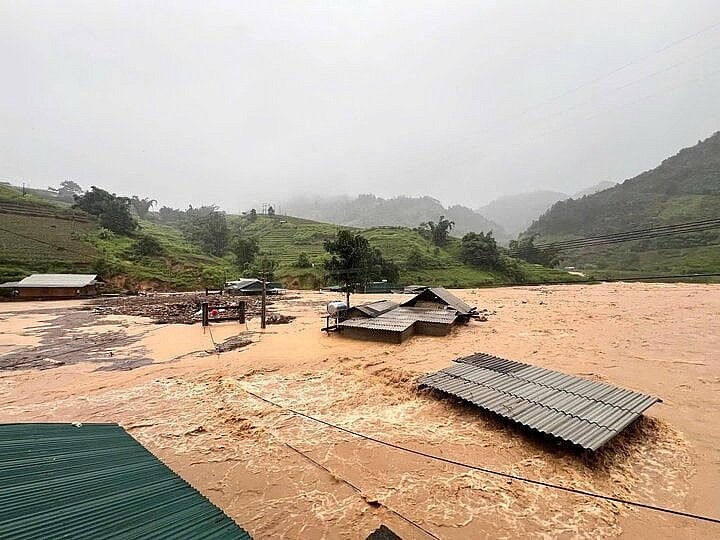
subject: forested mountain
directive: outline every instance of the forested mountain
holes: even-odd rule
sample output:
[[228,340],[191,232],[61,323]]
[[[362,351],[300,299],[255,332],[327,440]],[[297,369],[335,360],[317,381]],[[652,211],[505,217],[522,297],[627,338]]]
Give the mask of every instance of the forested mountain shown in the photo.
[[395,226],[416,227],[424,222],[435,221],[442,215],[456,223],[451,234],[461,236],[468,232],[493,231],[497,239],[504,240],[508,238],[506,233],[500,225],[488,219],[469,208],[457,205],[446,208],[437,200],[430,197],[408,197],[402,196],[386,199],[369,194],[364,194],[356,197],[312,198],[298,198],[285,202],[282,207],[284,213],[300,217],[342,225],[363,228],[381,226]]
[[571,195],[562,192],[542,190],[499,197],[488,204],[475,211],[502,226],[509,235],[515,236],[526,229],[537,219],[557,202],[571,198],[580,198],[610,188],[616,184],[608,181],[603,181]]
[[[528,228],[527,234],[537,234],[542,242],[570,238],[580,238],[689,222],[720,217],[720,131],[707,139],[665,160],[657,167],[604,191],[577,199],[558,202]],[[720,230],[714,230],[625,243],[594,250],[576,250],[565,254],[565,261],[587,263],[592,262],[597,267],[644,266],[652,264],[653,269],[669,268],[670,260],[674,269],[709,269],[720,262]],[[702,261],[694,260],[696,254],[688,249],[698,249],[704,253]]]

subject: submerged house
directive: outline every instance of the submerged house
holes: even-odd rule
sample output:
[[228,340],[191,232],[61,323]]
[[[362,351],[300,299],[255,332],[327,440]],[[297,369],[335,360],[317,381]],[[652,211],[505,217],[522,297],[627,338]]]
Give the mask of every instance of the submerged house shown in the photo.
[[[230,281],[226,283],[224,289],[228,294],[239,295],[258,295],[262,294],[262,281],[254,278],[246,278],[234,281]],[[280,282],[266,282],[266,294],[281,294],[285,292]]]
[[[385,300],[355,306],[347,310],[342,321],[338,322],[337,329],[343,336],[359,339],[396,343],[401,343],[415,334],[440,336],[447,335],[455,324],[467,322],[475,310],[444,289],[428,289],[420,293],[401,305]],[[427,294],[431,290],[437,291],[435,293]]]
[[18,282],[9,282],[1,284],[0,287],[13,296],[18,298],[39,300],[50,299],[90,298],[98,295],[97,285],[102,282],[96,274],[33,274]]

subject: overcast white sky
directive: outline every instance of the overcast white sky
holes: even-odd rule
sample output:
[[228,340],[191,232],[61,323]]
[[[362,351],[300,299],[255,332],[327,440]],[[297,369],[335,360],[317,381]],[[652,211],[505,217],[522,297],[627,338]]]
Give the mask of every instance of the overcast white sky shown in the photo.
[[72,178],[85,187],[94,184],[125,195],[152,196],[164,204],[182,207],[213,202],[232,212],[299,194],[431,195],[446,203],[477,207],[498,196],[542,188],[571,192],[603,180],[619,181],[658,164],[662,159],[720,130],[720,0],[631,1],[431,1],[263,2],[39,1],[0,1],[0,180],[45,187]]

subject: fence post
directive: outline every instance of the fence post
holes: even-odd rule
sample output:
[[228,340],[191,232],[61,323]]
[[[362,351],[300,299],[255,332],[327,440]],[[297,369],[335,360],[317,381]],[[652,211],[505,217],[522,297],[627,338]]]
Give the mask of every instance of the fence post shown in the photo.
[[204,302],[201,304],[202,318],[202,326],[206,328],[209,324],[209,319],[208,310],[209,312],[208,302]]
[[239,301],[238,303],[239,323],[244,325],[245,321],[245,309],[246,305],[244,301]]

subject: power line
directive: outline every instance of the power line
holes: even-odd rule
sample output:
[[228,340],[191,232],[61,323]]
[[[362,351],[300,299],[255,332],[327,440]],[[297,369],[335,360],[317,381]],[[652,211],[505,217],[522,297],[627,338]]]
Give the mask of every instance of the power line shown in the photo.
[[[527,108],[516,115],[508,117],[492,126],[484,129],[482,133],[498,129],[507,125],[512,121],[523,118],[532,112],[545,106],[613,75],[645,60],[672,48],[679,44],[720,26],[720,21],[716,21],[700,30],[676,40],[650,53],[631,61],[581,84]],[[618,91],[637,83],[687,63],[718,48],[714,47],[706,50],[699,54],[680,61],[672,65],[615,88],[607,92],[596,94],[593,98],[561,110],[542,118],[531,125],[547,120],[592,101],[597,97]],[[473,152],[478,149],[474,147],[463,151],[447,153],[440,159],[444,162],[458,161],[454,159]],[[436,158],[428,157],[417,161],[415,169],[421,165]],[[464,142],[472,142],[473,135],[464,137]],[[580,121],[584,121],[593,118],[597,115],[593,115]],[[694,79],[689,82],[694,82],[699,79]],[[678,87],[672,87],[669,91]],[[478,131],[474,135],[482,132]]]
[[356,437],[411,454],[492,475],[584,496],[628,505],[655,511],[713,523],[720,524],[720,518],[700,515],[683,511],[625,499],[555,484],[548,482],[524,477],[466,463],[402,446],[394,443],[363,434],[279,404],[270,399],[259,395],[245,388],[236,381],[237,386],[250,395],[277,408],[291,413],[295,415]]
[[[720,218],[714,218],[705,220],[634,230],[582,238],[565,240],[534,245],[533,247],[542,250],[562,250],[584,248],[640,240],[648,240],[673,236],[681,234],[704,232],[720,228]],[[507,251],[516,254],[528,253],[532,248],[518,247]]]

